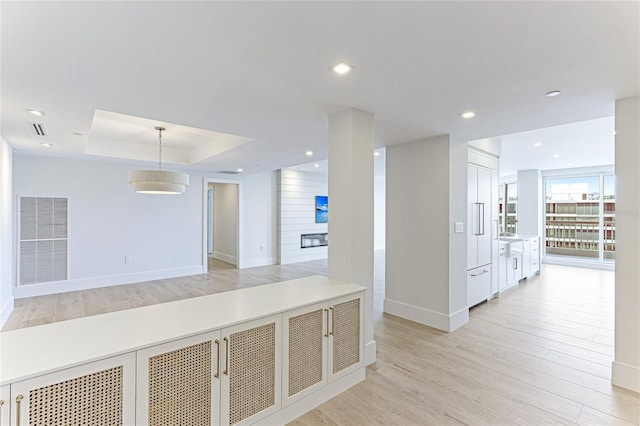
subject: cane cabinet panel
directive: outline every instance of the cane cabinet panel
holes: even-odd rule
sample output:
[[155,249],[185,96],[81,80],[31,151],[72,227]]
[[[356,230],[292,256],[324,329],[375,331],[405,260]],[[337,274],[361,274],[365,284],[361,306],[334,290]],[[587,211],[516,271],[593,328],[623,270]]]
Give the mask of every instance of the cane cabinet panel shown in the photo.
[[5,426],[9,425],[10,413],[11,404],[10,397],[10,388],[9,384],[4,386],[0,386],[0,426]]
[[283,380],[282,384],[283,392],[283,406],[286,406],[315,391],[327,383],[327,357],[329,304],[325,302],[288,312],[283,314]]
[[219,424],[220,414],[219,410],[220,402],[220,332],[216,331],[140,350],[137,355],[137,397],[136,416],[138,425],[159,426],[183,425],[198,426],[210,426]]
[[364,298],[362,294],[351,296],[347,296],[330,302],[329,311],[329,338],[328,342],[329,382],[337,379],[364,365],[363,352],[364,330]]
[[250,424],[279,410],[281,406],[281,387],[282,337],[281,322],[282,316],[278,314],[227,328],[222,330],[223,357],[221,391],[222,398],[221,421],[222,425]]
[[90,425],[119,426],[134,424],[135,419],[134,407],[135,377],[135,354],[130,353],[51,373],[11,384],[11,400],[13,406],[11,410],[12,424],[18,426],[31,425],[63,426]]

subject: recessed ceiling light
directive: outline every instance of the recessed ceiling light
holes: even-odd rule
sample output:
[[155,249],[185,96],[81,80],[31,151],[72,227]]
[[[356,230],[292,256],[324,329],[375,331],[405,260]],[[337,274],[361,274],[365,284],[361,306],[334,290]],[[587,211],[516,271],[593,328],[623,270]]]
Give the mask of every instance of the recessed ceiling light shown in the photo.
[[378,151],[374,152],[374,156],[380,156],[380,152],[376,152]]
[[476,113],[472,111],[468,111],[466,112],[462,112],[464,113],[460,114],[462,118],[467,119],[468,119],[472,118],[476,116]]
[[41,143],[41,146],[49,148],[53,146],[51,143]]
[[320,165],[316,163],[315,165],[314,163],[314,167],[316,168],[319,168],[320,166]]
[[237,171],[239,173],[243,172],[243,169],[242,168],[238,168]]
[[314,154],[313,151],[309,151],[311,150],[307,151],[306,150],[305,155],[310,156],[312,156]]
[[543,145],[543,143],[541,142],[536,142],[532,145],[535,147],[539,147]]
[[610,135],[615,136],[617,132],[615,131],[614,131],[610,133]]
[[32,109],[26,109],[26,111],[33,115],[38,116],[43,116],[47,114],[43,111]]
[[553,158],[559,158],[560,156],[560,155],[556,153],[557,154],[553,154]]
[[551,91],[546,93],[545,96],[548,97],[554,97],[560,95],[561,93],[560,91],[554,90],[556,91]]
[[336,73],[342,75],[347,73],[351,71],[354,67],[345,63],[339,63],[330,68]]
[[568,162],[567,164],[568,166],[572,166],[574,164],[572,162]]

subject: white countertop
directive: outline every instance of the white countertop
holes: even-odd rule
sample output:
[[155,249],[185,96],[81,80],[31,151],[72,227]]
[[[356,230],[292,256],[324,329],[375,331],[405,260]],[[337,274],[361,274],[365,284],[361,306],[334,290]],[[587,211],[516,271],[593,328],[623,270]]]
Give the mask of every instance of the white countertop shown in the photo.
[[511,242],[516,242],[538,237],[537,235],[517,234],[512,234],[514,235],[500,236],[499,239],[500,241]]
[[104,358],[134,351],[138,349],[218,329],[270,315],[363,291],[365,287],[319,276],[304,278],[137,308],[0,333],[0,385],[6,384]]

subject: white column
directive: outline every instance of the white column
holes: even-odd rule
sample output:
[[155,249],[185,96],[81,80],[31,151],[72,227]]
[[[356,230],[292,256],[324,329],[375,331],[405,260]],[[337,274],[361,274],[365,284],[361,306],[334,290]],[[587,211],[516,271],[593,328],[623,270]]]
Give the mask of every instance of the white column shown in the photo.
[[517,211],[518,219],[518,224],[517,229],[519,234],[528,235],[536,235],[540,236],[542,231],[541,225],[542,207],[541,203],[543,198],[542,189],[542,182],[539,170],[520,170],[517,175],[518,189]]
[[373,331],[373,233],[374,229],[373,174],[373,143],[374,139],[373,114],[350,108],[329,116],[329,186],[329,209],[328,228],[329,238],[328,255],[329,277],[367,287],[365,306],[365,361],[367,365],[374,362],[376,358]]
[[14,306],[14,299],[12,294],[13,288],[14,276],[13,267],[14,263],[13,256],[13,223],[12,214],[13,210],[12,171],[13,158],[12,147],[2,138],[0,138],[0,251],[0,326],[1,328],[12,311]]
[[612,365],[612,384],[640,392],[640,264],[638,260],[640,256],[640,184],[640,96],[616,101],[615,108],[615,126],[616,130],[615,145],[616,193],[616,262],[615,289],[615,353]]

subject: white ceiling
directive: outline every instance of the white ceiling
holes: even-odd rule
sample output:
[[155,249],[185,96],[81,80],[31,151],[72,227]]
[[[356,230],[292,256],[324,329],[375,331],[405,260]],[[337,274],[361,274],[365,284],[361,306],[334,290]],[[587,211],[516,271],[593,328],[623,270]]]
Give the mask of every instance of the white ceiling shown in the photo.
[[[612,116],[615,100],[640,94],[640,2],[632,2],[68,2],[1,2],[2,134],[18,153],[83,158],[96,109],[206,130],[242,136],[253,140],[203,162],[175,167],[211,171],[242,168],[249,173],[309,162],[304,151],[314,150],[314,161],[327,158],[327,115],[350,106],[374,113],[377,148],[449,133],[471,140]],[[31,120],[45,124],[52,148],[44,149],[27,125]],[[328,68],[341,60],[357,67],[346,76],[336,76]],[[470,109],[479,113],[473,120],[461,120],[459,113]],[[45,117],[34,117],[24,111],[28,108],[46,111]],[[549,99],[543,95],[550,90],[562,90],[562,95]]]
[[518,133],[500,137],[502,144],[502,154],[500,160],[500,176],[507,176],[515,175],[518,170],[528,170],[533,169],[544,170],[604,166],[614,165],[615,159],[615,137],[614,116],[598,119]]

